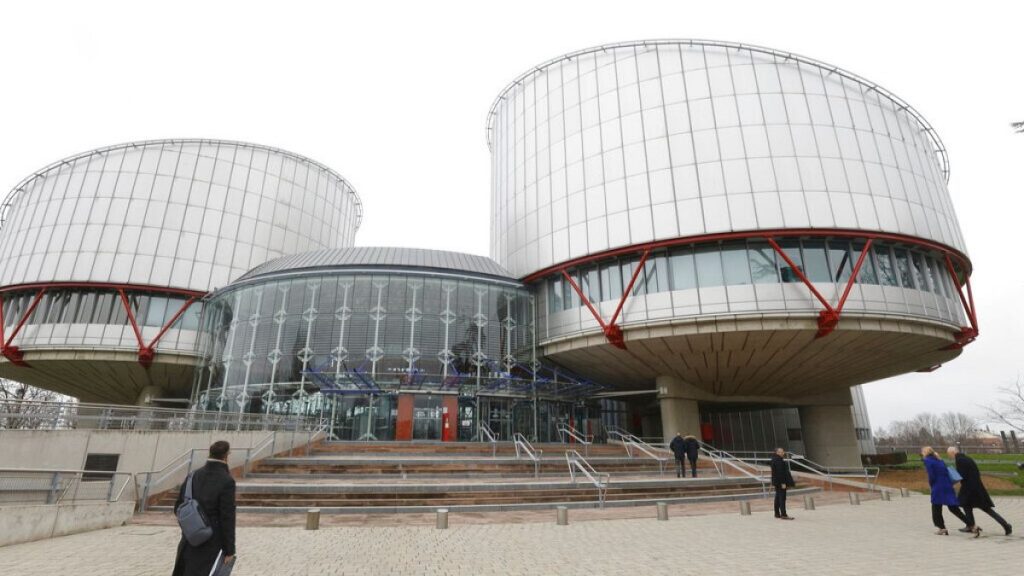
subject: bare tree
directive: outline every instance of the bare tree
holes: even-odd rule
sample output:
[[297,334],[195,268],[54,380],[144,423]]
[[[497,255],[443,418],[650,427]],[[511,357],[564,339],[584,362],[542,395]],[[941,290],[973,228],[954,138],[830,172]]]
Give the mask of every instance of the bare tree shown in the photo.
[[996,404],[985,407],[986,414],[992,420],[1003,424],[1019,432],[1024,433],[1024,383],[1019,375],[1015,383],[1000,388],[1000,399]]
[[69,398],[57,393],[10,380],[0,379],[0,429],[35,429],[45,426],[48,421],[47,417],[59,415],[60,408],[46,402],[63,402]]
[[963,443],[974,437],[978,426],[978,421],[974,418],[966,414],[958,412],[945,412],[940,417],[940,423],[944,438],[951,443]]

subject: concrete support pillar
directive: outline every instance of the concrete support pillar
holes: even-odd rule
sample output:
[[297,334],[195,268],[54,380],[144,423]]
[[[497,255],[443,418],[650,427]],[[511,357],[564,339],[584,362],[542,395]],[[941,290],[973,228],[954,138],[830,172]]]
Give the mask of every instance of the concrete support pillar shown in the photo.
[[819,405],[798,407],[807,459],[828,466],[848,466],[861,467],[860,450],[856,435],[851,405]]
[[164,389],[158,386],[151,385],[143,388],[140,392],[137,398],[137,406],[144,407],[150,407],[154,406],[153,400],[160,398],[164,398]]
[[662,423],[662,435],[665,442],[669,442],[678,432],[684,436],[692,435],[699,439],[701,435],[700,430],[700,416],[698,404],[688,386],[682,381],[674,377],[666,376],[659,376],[656,380]]

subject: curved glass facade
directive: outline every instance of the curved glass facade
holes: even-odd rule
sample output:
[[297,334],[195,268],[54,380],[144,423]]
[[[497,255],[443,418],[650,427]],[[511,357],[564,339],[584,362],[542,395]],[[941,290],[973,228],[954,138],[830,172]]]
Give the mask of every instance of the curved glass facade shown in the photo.
[[[788,263],[764,239],[684,245],[652,251],[627,298],[622,313],[623,324],[710,314],[781,312],[819,312],[821,306]],[[964,320],[957,292],[942,255],[917,246],[875,240],[862,266],[846,304],[846,310],[920,316],[959,326]],[[836,303],[865,247],[866,240],[835,238],[779,239],[778,244],[788,257],[825,297]],[[539,319],[540,342],[598,326],[576,292],[562,274],[555,273],[544,280],[543,317]],[[615,309],[642,256],[636,253],[566,270],[586,297],[598,307]]]
[[206,305],[200,349],[205,360],[197,375],[196,392],[202,401],[224,410],[246,410],[256,397],[267,412],[287,408],[274,403],[296,400],[323,390],[339,394],[420,390],[508,392],[519,384],[514,380],[525,377],[533,361],[533,299],[526,289],[515,283],[467,277],[384,270],[369,272],[328,272],[251,282],[216,294]]

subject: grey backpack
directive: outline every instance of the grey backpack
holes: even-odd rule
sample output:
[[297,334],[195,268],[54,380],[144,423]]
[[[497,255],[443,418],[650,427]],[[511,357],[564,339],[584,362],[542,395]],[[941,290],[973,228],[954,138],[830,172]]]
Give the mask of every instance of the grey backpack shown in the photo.
[[199,504],[192,496],[193,473],[190,473],[187,478],[182,503],[176,510],[177,521],[182,531],[183,536],[191,546],[199,546],[212,538],[213,532]]

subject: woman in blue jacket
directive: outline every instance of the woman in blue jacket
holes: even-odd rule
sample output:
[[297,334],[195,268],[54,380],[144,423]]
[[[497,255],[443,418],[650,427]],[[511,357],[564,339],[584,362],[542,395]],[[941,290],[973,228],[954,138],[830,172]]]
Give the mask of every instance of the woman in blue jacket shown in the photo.
[[942,506],[947,506],[951,513],[967,525],[966,517],[960,509],[958,499],[953,487],[953,483],[946,464],[941,460],[932,447],[928,446],[922,449],[921,453],[923,462],[926,470],[931,491],[932,514],[933,522],[937,530],[936,535],[948,535],[948,531],[945,526],[942,510]]

